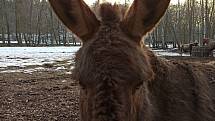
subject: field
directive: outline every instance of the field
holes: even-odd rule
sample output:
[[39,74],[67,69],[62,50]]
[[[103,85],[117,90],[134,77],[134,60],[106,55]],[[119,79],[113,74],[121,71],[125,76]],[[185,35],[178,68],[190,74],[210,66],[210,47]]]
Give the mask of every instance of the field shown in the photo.
[[[10,52],[10,49],[13,50],[15,49],[8,48],[8,50],[0,50],[1,52],[6,51],[0,54],[0,117],[0,121],[79,121],[79,115],[78,102],[79,92],[78,83],[71,79],[72,73],[71,71],[75,63],[72,60],[74,53],[79,48],[73,49],[75,48],[50,48],[43,50],[41,49],[43,48],[35,49],[35,52],[27,51],[30,48],[20,48],[13,52]],[[194,62],[198,63],[215,65],[215,58],[193,58],[186,56],[166,56],[165,58],[169,60],[173,60]]]

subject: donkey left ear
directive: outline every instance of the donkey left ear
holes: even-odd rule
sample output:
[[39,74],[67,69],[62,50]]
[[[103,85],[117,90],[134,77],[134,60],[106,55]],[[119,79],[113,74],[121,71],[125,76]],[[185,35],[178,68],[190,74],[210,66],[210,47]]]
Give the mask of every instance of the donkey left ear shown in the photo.
[[170,0],[134,0],[133,4],[131,6],[127,12],[124,18],[124,20],[122,20],[121,27],[126,33],[135,39],[135,41],[139,42],[141,39],[143,35],[144,35],[152,29],[153,29],[160,19],[164,14],[170,2]]
[[99,22],[94,14],[83,0],[49,0],[50,4],[53,8],[56,14],[63,23],[84,42],[93,36],[93,34],[97,31],[100,24],[100,22]]

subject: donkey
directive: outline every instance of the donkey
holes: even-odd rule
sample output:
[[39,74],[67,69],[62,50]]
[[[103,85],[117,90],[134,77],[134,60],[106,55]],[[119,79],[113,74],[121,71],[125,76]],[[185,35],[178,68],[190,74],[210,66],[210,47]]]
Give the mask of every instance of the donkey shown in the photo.
[[125,15],[122,15],[117,5],[113,5],[106,3],[100,5],[100,14],[98,18],[90,9],[83,0],[49,0],[56,14],[68,28],[80,38],[84,43],[76,55],[74,73],[74,78],[80,83],[80,113],[81,121],[215,121],[214,100],[213,96],[215,90],[212,90],[210,82],[203,71],[197,68],[203,65],[198,66],[181,62],[168,61],[158,57],[148,48],[141,41],[142,37],[152,30],[156,25],[164,14],[169,4],[170,0],[135,0],[127,11]]

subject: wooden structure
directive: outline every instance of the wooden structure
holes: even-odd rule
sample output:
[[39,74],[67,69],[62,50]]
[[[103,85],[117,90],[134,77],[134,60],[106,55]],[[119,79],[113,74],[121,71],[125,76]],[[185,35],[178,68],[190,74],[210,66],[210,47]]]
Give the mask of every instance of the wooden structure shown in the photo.
[[191,56],[192,49],[193,47],[198,46],[199,46],[199,43],[196,42],[194,43],[182,44],[180,48],[181,53],[189,52]]
[[208,46],[195,46],[192,48],[192,52],[191,55],[195,57],[207,57],[212,56],[211,53],[210,48],[209,50]]
[[210,41],[210,42],[205,40],[208,40],[206,39],[202,42],[206,42],[202,44],[204,45],[202,46],[194,46],[192,49],[191,55],[197,57],[213,57],[213,51],[215,48],[215,41]]

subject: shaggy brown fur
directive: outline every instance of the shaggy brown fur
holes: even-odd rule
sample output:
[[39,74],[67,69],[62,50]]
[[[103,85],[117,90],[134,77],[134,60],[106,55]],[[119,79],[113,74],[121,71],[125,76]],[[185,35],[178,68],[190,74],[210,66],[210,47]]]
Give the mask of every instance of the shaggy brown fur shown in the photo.
[[[182,63],[164,60],[154,55],[154,53],[144,46],[140,39],[144,34],[153,28],[165,11],[169,3],[169,0],[135,0],[128,13],[125,19],[121,19],[117,7],[109,4],[105,4],[101,5],[101,19],[99,28],[97,32],[91,35],[90,39],[83,40],[84,44],[83,45],[76,55],[74,74],[74,78],[79,81],[81,87],[80,94],[80,102],[81,120],[84,121],[215,121],[214,100],[211,93],[215,93],[215,90],[210,89],[210,84],[203,70],[197,68],[195,64]],[[137,28],[135,21],[142,25]],[[138,10],[145,10],[139,13]],[[136,33],[135,30],[141,30]],[[63,0],[55,0],[59,2]],[[58,9],[54,7],[55,11]]]

